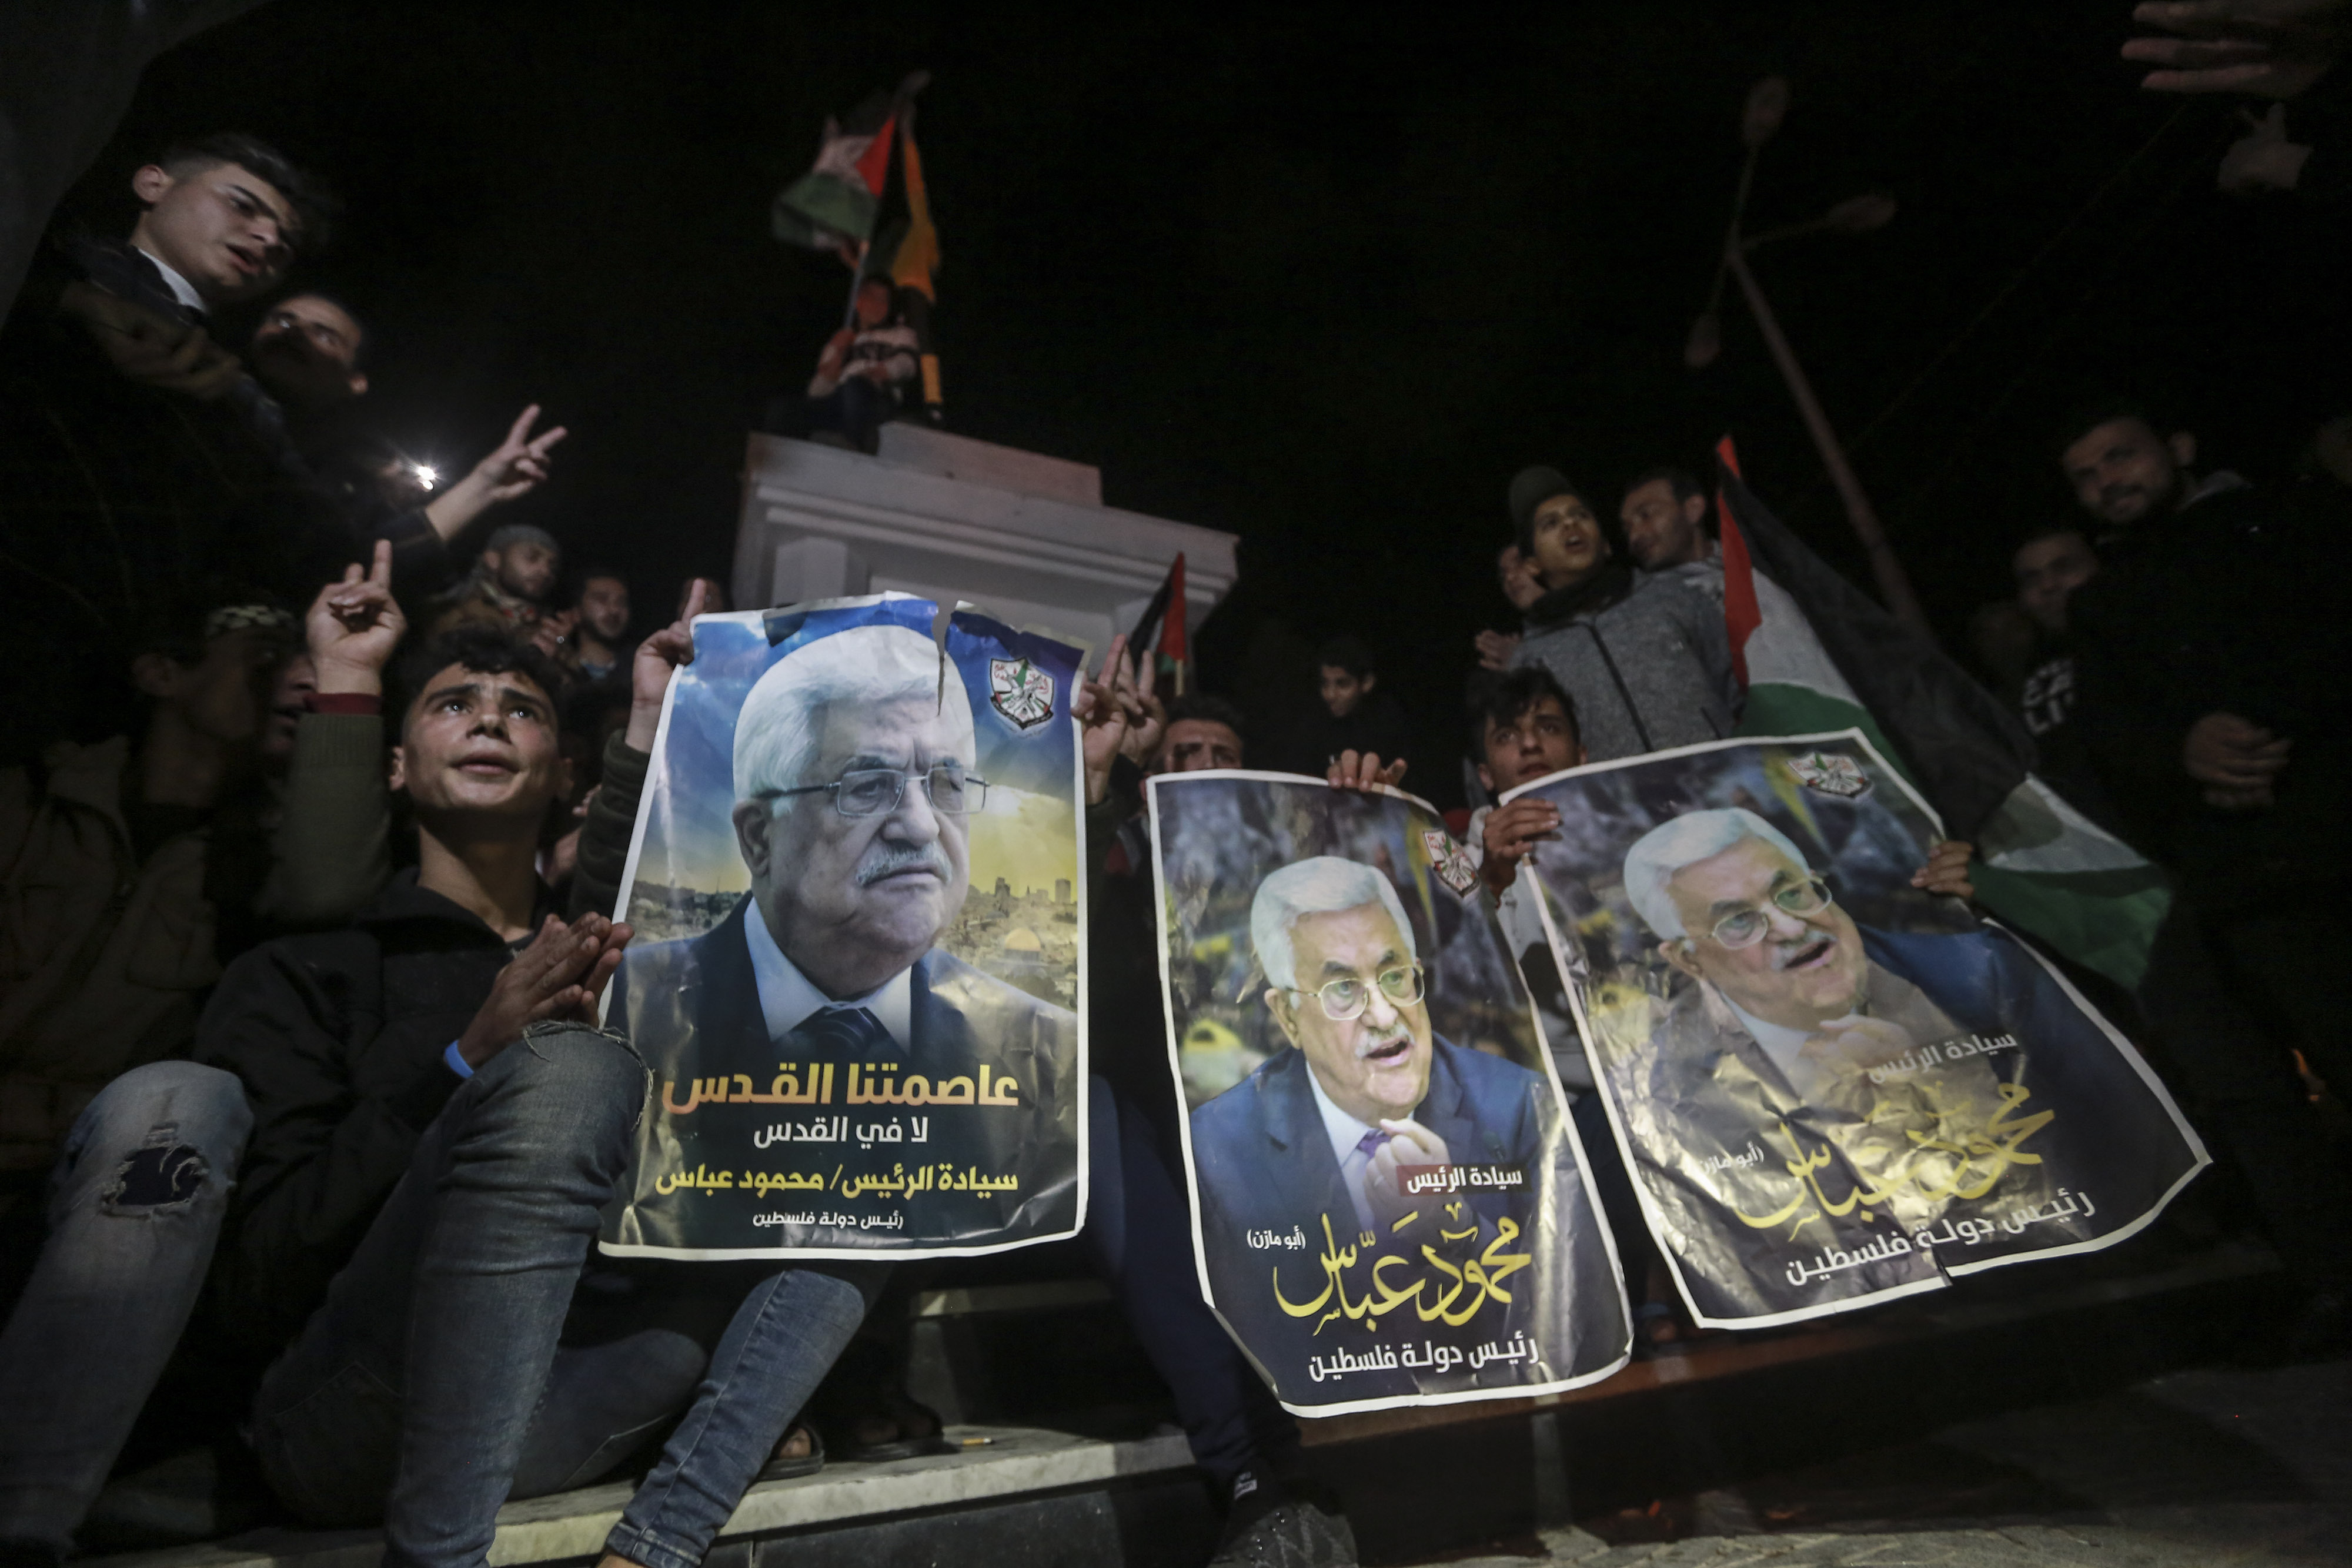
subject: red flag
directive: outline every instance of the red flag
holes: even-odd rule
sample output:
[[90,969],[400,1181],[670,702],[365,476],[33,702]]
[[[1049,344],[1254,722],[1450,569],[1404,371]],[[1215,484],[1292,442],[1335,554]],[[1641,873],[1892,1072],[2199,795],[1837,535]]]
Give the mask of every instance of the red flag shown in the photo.
[[[1733,670],[1743,693],[1750,683],[1745,654],[1745,643],[1760,624],[1760,610],[1755,588],[1752,561],[1744,538],[1719,484],[1716,492],[1725,581],[1724,610]],[[1738,457],[1731,436],[1721,437],[1715,451],[1718,462],[1734,478],[1741,477]]]
[[881,194],[887,180],[898,116],[894,113],[885,120],[868,144],[856,157],[853,165],[868,191],[877,197]]

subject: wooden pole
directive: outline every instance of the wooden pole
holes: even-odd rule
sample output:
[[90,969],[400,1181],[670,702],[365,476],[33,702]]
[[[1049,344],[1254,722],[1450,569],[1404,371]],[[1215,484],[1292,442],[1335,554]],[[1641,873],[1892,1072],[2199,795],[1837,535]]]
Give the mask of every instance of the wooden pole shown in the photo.
[[1895,615],[1933,643],[1935,636],[1906,573],[1770,307],[1747,263],[1743,246],[1736,240],[1727,250],[1726,266],[1738,281],[1764,339],[1778,365],[1844,505],[1851,525],[1865,549],[1881,599]]

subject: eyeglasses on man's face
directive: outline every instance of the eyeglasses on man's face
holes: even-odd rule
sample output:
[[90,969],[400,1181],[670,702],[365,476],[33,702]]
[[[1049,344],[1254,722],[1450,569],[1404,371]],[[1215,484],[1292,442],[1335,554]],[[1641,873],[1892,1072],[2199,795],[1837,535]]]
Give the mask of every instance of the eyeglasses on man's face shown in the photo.
[[893,768],[856,769],[845,773],[836,782],[766,791],[760,798],[772,800],[830,791],[835,811],[852,819],[890,814],[898,809],[908,783],[921,782],[933,810],[947,815],[962,815],[984,810],[988,781],[967,774],[960,766],[940,765],[924,773],[908,774]]
[[[1711,935],[1717,945],[1735,951],[1755,945],[1765,937],[1770,927],[1769,911],[1759,907],[1749,907],[1726,915],[1714,925]],[[1769,894],[1770,906],[1795,917],[1812,915],[1830,906],[1832,901],[1829,887],[1819,878],[1810,878],[1786,884]]]
[[1395,1007],[1403,1008],[1420,1003],[1424,994],[1423,970],[1417,963],[1385,969],[1371,983],[1355,976],[1335,978],[1311,993],[1297,988],[1286,988],[1295,995],[1316,995],[1327,1018],[1336,1022],[1350,1021],[1361,1016],[1370,1005],[1374,987]]

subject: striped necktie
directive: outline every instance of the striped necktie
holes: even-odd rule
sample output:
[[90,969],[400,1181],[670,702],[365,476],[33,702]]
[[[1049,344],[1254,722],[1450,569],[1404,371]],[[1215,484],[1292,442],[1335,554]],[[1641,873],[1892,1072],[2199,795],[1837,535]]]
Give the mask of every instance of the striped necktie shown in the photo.
[[872,1011],[861,1007],[828,1007],[807,1018],[787,1037],[813,1058],[841,1061],[866,1060],[881,1055],[895,1054],[895,1041]]

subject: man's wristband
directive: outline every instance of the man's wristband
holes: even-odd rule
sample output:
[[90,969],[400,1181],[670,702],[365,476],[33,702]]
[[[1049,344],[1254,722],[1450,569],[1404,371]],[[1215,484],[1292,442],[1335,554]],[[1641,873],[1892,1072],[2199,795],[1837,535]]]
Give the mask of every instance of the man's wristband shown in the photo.
[[461,1079],[469,1079],[476,1073],[473,1066],[466,1061],[461,1051],[462,1040],[454,1040],[446,1048],[443,1057],[444,1061],[454,1073]]
[[313,691],[306,696],[305,705],[309,712],[325,715],[363,716],[374,716],[381,714],[383,706],[381,695],[358,693],[324,693]]

